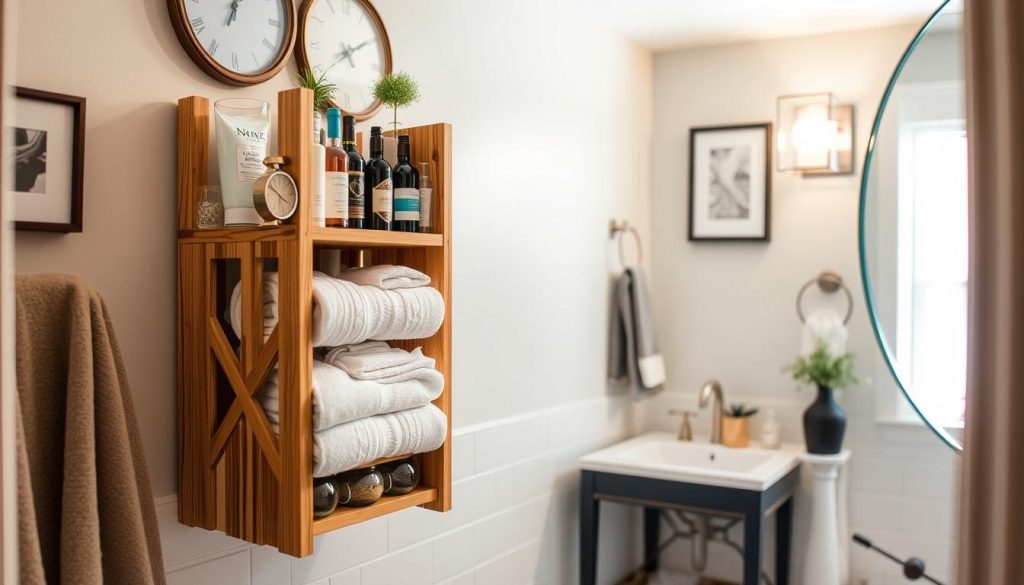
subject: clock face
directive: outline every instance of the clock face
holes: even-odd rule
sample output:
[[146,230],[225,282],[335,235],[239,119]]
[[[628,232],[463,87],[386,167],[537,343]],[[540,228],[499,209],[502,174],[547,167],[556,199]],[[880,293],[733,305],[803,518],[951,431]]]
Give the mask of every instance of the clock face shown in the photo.
[[283,220],[289,218],[297,208],[298,198],[296,186],[290,177],[284,173],[276,173],[269,178],[266,187],[266,205],[275,218]]
[[214,69],[214,75],[232,83],[244,83],[280,68],[289,51],[294,29],[292,0],[179,0],[182,23],[191,33],[190,52],[206,63],[203,69]]
[[362,120],[373,114],[379,107],[372,94],[372,86],[383,74],[391,72],[391,59],[389,42],[381,18],[367,0],[311,0],[304,8],[303,28],[299,53],[300,65],[312,69],[318,76],[324,74],[327,81],[336,85],[335,105]]

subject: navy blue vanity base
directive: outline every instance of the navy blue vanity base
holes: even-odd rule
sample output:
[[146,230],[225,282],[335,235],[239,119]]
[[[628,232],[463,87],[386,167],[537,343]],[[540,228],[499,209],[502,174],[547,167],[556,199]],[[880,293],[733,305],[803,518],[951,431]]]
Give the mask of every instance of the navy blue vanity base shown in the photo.
[[580,585],[596,584],[599,514],[602,500],[645,507],[644,524],[645,556],[649,559],[645,568],[650,571],[657,570],[657,560],[650,558],[659,545],[659,509],[667,508],[742,519],[744,527],[743,585],[759,585],[763,562],[762,550],[766,520],[771,514],[776,514],[776,585],[788,585],[793,497],[799,482],[798,466],[763,492],[655,479],[587,470],[581,472],[580,513]]

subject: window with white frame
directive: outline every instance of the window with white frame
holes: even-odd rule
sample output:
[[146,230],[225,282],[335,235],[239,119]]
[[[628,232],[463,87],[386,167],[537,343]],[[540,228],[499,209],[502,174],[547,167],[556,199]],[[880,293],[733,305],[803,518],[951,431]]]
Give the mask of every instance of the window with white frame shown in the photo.
[[962,427],[966,382],[968,237],[967,230],[967,140],[963,119],[933,120],[907,122],[899,131],[898,236],[897,359],[921,409],[946,427]]

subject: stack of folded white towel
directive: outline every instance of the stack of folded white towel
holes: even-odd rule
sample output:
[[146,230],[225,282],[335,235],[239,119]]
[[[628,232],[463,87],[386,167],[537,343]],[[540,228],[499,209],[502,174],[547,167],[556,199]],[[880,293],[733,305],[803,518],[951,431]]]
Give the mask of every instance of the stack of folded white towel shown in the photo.
[[[377,266],[349,271],[333,277],[318,273],[314,277],[314,338],[316,347],[334,346],[317,350],[313,368],[314,477],[324,477],[365,465],[379,458],[431,451],[440,447],[448,434],[446,414],[430,403],[444,391],[444,376],[435,369],[435,360],[424,355],[419,348],[409,352],[372,339],[411,339],[429,337],[439,330],[445,311],[442,295],[429,286],[429,276],[404,266]],[[277,370],[273,371],[259,397],[274,431],[278,431],[280,389]],[[277,274],[268,272],[264,280],[264,324],[268,336],[277,321]],[[229,307],[232,326],[239,332],[240,301],[237,287]]]

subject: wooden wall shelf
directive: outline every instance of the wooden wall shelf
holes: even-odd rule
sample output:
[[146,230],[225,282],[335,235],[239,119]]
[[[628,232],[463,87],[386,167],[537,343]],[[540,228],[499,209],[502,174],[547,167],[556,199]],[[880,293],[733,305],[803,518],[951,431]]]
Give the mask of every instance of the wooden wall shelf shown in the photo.
[[[211,103],[206,97],[185,97],[178,102],[178,354],[179,520],[186,525],[221,531],[250,542],[276,546],[281,552],[301,557],[313,553],[313,536],[415,506],[442,512],[451,509],[451,127],[447,123],[408,128],[414,162],[432,162],[437,233],[425,234],[313,227],[311,209],[304,195],[310,192],[309,160],[312,129],[312,93],[307,89],[293,89],[278,93],[277,153],[286,159],[285,169],[295,179],[300,195],[298,212],[287,224],[279,226],[198,230],[194,223],[198,186],[208,184]],[[445,392],[433,403],[449,417],[449,436],[441,448],[418,456],[422,485],[407,495],[385,498],[366,508],[340,508],[328,518],[312,519],[312,278],[316,248],[342,249],[346,264],[403,264],[427,273],[447,303],[447,318],[439,331],[430,338],[392,343],[405,349],[422,346],[446,378]],[[263,270],[276,269],[279,275],[279,322],[273,334],[264,341],[261,317]],[[275,366],[281,379],[280,434],[275,436],[255,396]],[[237,281],[242,286],[242,338],[238,339],[222,321],[227,300]]]

